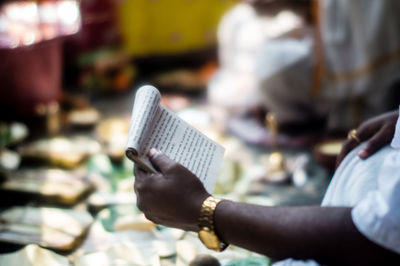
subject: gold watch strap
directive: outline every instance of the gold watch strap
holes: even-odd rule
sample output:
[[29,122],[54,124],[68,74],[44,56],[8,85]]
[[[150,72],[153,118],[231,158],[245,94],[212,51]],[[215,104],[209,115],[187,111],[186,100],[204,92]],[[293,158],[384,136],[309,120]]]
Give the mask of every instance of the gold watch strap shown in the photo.
[[204,200],[202,206],[198,223],[200,230],[205,230],[209,231],[214,234],[219,242],[219,248],[215,251],[223,251],[228,245],[222,241],[221,240],[218,236],[215,231],[214,217],[214,213],[217,206],[222,200],[220,199],[215,198],[212,196],[210,196]]
[[214,231],[214,212],[218,203],[222,200],[221,199],[217,199],[212,196],[210,196],[204,200],[202,206],[199,219],[199,227],[201,228],[206,227],[210,229],[212,231]]

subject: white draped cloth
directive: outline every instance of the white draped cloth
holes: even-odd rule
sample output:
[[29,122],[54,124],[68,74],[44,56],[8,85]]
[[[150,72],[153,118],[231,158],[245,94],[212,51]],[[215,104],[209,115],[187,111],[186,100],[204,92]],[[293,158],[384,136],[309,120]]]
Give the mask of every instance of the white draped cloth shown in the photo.
[[[325,102],[329,108],[328,112],[329,126],[335,128],[342,124],[354,127],[354,122],[359,122],[385,111],[385,105],[390,99],[390,86],[399,78],[400,70],[400,18],[399,14],[400,8],[400,1],[394,0],[320,0],[322,51],[325,65],[324,82],[320,91],[321,102]],[[354,121],[353,115],[359,116],[360,121]]]
[[[365,160],[360,159],[357,154],[360,149],[366,144],[363,143],[349,153],[342,162],[334,175],[323,200],[322,206],[340,206],[353,207],[352,212],[352,219],[355,225],[360,232],[371,241],[383,247],[396,253],[400,254],[400,119],[398,119],[395,134],[390,146],[385,147],[372,156]],[[314,261],[298,261],[290,259],[276,263],[274,266],[305,265],[319,265]]]
[[[284,123],[308,121],[316,116],[326,117],[328,129],[348,129],[357,126],[360,122],[384,112],[393,107],[387,104],[393,100],[393,84],[399,80],[400,74],[400,0],[319,0],[319,21],[316,26],[318,33],[314,43],[310,42],[311,38],[307,35],[303,40],[285,39],[279,39],[267,42],[258,55],[258,86],[264,103],[269,110],[275,112],[278,122]],[[311,76],[316,75],[315,68],[321,69],[319,85],[312,84]],[[277,69],[282,63],[284,67]],[[268,71],[275,68],[275,72]]]

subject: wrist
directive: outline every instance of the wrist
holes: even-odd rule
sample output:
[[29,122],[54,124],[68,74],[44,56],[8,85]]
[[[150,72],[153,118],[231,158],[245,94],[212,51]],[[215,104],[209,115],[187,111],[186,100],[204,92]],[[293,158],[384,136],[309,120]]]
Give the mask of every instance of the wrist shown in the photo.
[[199,228],[198,223],[202,207],[202,205],[205,199],[206,199],[211,195],[207,193],[206,193],[199,196],[193,198],[195,198],[189,208],[189,212],[186,212],[186,218],[190,217],[189,218],[188,222],[189,226],[189,230],[194,232],[198,232]]
[[198,235],[201,241],[206,247],[215,251],[220,252],[224,250],[228,246],[220,237],[216,230],[215,221],[215,211],[220,202],[224,200],[214,198],[213,196],[209,196],[203,201],[198,221],[198,229],[199,227]]

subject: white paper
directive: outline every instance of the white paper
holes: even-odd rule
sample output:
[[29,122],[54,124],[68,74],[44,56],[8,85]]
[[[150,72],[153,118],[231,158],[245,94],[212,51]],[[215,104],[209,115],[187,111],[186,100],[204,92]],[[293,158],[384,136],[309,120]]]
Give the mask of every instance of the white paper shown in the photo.
[[[218,174],[222,161],[224,152],[224,148],[188,124],[169,110],[157,103],[157,107],[154,114],[144,114],[147,119],[132,117],[132,124],[136,121],[140,121],[138,126],[131,125],[131,134],[138,134],[138,132],[146,135],[138,136],[129,135],[128,147],[137,149],[140,161],[147,165],[151,164],[150,163],[146,154],[152,148],[156,148],[163,152],[170,158],[186,167],[200,179],[209,193],[213,192]],[[149,103],[138,103],[135,99],[135,106],[136,104],[145,110],[152,111],[154,107],[150,106],[153,102],[153,97],[149,97]],[[154,90],[146,95],[159,95],[158,90],[150,86],[146,86],[139,89],[138,93],[145,95],[141,90]],[[133,116],[136,116],[136,107],[134,107]]]
[[155,87],[146,85],[140,88],[137,92],[135,98],[132,114],[129,133],[128,136],[128,146],[133,148],[136,150],[140,150],[140,144],[143,143],[146,137],[151,126],[151,122],[158,108],[161,97],[160,93]]

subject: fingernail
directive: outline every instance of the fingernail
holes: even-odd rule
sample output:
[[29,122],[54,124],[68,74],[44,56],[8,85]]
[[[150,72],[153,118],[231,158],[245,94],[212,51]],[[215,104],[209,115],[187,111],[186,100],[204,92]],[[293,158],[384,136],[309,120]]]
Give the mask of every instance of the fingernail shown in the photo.
[[358,156],[362,158],[366,158],[368,155],[367,151],[363,149],[358,152]]
[[148,155],[150,158],[154,156],[155,155],[161,151],[157,150],[159,149],[153,148],[149,150]]

